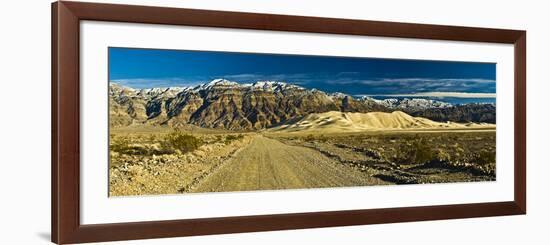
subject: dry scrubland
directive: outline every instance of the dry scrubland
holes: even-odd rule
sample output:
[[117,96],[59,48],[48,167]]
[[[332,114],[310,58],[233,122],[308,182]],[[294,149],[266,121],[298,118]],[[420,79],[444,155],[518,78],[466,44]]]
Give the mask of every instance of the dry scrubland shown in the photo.
[[128,127],[110,131],[110,195],[115,196],[230,191],[262,190],[402,184],[484,181],[495,180],[495,129],[402,130],[353,133],[278,132],[266,131],[253,133],[187,128],[176,130],[164,127]]
[[213,133],[207,130],[191,131],[175,130],[163,127],[154,128],[150,127],[145,128],[138,127],[134,128],[126,128],[111,131],[110,138],[109,195],[114,196],[119,196],[153,194],[167,194],[188,192],[201,180],[216,170],[221,164],[225,162],[250,142],[250,137],[244,134],[230,133]]
[[313,149],[342,164],[366,173],[371,177],[396,184],[435,183],[456,182],[489,181],[496,179],[496,166],[495,162],[496,151],[495,140],[496,134],[494,130],[458,130],[430,130],[384,131],[360,133],[320,134],[273,134],[269,136],[287,144],[306,147]]

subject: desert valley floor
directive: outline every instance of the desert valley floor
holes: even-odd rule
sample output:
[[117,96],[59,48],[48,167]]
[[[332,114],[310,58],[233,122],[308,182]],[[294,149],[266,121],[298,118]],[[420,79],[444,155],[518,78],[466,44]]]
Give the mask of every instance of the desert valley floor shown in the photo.
[[194,128],[185,129],[176,133],[196,140],[201,143],[187,152],[167,152],[159,142],[175,135],[172,129],[163,127],[139,127],[122,128],[111,131],[110,174],[110,196],[119,196],[186,193],[199,192],[218,192],[360,186],[400,184],[488,181],[496,179],[494,159],[484,159],[494,154],[495,129],[490,127],[472,128],[393,130],[346,133],[296,133],[289,130],[234,133],[236,132]]
[[136,89],[111,83],[109,87],[109,196],[147,195],[204,192],[220,192],[383,185],[487,181],[496,180],[496,108],[494,104],[479,103],[453,104],[422,98],[411,98],[378,100],[367,96],[355,97],[340,93],[328,93],[283,82],[267,81],[243,84],[221,79],[216,79],[196,87]]

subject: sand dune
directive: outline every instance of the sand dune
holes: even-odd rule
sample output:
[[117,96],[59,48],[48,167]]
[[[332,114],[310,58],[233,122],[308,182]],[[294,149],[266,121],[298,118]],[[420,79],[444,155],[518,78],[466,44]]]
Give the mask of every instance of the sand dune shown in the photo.
[[283,125],[270,129],[270,131],[297,132],[317,131],[330,133],[335,132],[356,132],[374,130],[395,130],[418,129],[458,129],[481,128],[495,128],[495,124],[475,123],[436,122],[425,118],[417,117],[413,117],[401,111],[396,111],[391,113],[381,112],[358,113],[331,111],[324,113],[316,113],[310,114],[295,122]]

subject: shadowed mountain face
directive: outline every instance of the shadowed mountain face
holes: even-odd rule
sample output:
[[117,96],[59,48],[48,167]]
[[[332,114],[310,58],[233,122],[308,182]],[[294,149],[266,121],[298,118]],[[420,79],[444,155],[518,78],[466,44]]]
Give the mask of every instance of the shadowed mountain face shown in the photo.
[[[317,90],[310,90],[294,85],[278,82],[258,82],[251,84],[241,84],[221,79],[217,79],[208,83],[192,88],[169,88],[161,89],[157,88],[136,90],[111,83],[109,88],[110,110],[110,127],[126,126],[134,124],[152,124],[156,125],[165,124],[172,126],[191,124],[202,127],[238,130],[258,130],[280,125],[293,119],[298,119],[313,113],[322,113],[331,111],[352,112],[386,112],[398,110],[439,121],[474,121],[494,123],[495,106],[491,105],[467,105],[476,108],[458,109],[450,105],[426,100],[419,106],[416,102],[412,107],[410,101],[390,104],[368,98],[360,99],[355,99],[350,96],[338,93],[330,94]],[[485,106],[483,110],[475,109],[480,106]],[[471,116],[471,112],[478,113]]]
[[411,111],[410,114],[414,116],[428,118],[435,121],[442,121],[465,122],[471,122],[496,123],[496,108],[494,104],[466,104],[443,108],[430,108],[423,110],[415,111]]

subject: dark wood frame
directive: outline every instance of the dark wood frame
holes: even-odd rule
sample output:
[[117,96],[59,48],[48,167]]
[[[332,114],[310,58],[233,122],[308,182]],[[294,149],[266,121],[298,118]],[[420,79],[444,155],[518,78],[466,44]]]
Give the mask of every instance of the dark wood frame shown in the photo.
[[[60,244],[199,235],[312,228],[462,218],[526,214],[526,31],[402,23],[310,17],[169,8],[106,4],[67,2],[63,1],[52,3],[52,134],[51,177],[52,204],[51,229],[52,241]],[[80,148],[79,127],[80,123],[79,72],[79,24],[81,20],[86,20],[215,27],[354,35],[500,43],[513,44],[515,52],[515,118],[514,201],[486,203],[340,211],[197,219],[88,225],[80,225],[79,187],[80,181]]]

